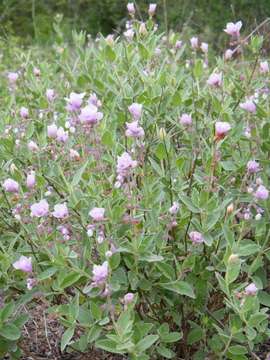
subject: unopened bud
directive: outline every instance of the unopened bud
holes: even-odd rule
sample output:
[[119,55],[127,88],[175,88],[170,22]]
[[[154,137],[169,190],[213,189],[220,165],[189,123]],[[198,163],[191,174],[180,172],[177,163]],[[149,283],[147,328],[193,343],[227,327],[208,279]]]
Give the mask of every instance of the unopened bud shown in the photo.
[[228,205],[227,208],[226,212],[228,215],[232,213],[234,210],[234,204],[232,203]]
[[159,131],[159,136],[161,140],[164,140],[167,134],[165,129],[164,128],[160,128]]
[[239,260],[239,256],[236,254],[231,254],[228,260],[228,263],[237,263]]

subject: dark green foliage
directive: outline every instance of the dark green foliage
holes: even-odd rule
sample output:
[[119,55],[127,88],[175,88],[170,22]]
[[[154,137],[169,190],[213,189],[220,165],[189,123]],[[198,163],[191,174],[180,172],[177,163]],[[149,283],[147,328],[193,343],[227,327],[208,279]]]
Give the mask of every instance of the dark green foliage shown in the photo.
[[[72,29],[83,29],[94,35],[100,32],[107,34],[123,28],[127,17],[126,5],[127,1],[123,0],[22,0],[0,0],[0,7],[0,34],[4,35],[11,32],[16,37],[20,37],[27,43],[32,37],[41,42],[53,40],[53,29],[52,25],[56,14],[63,14],[64,18],[63,22],[64,32],[68,38]],[[203,34],[206,40],[216,42],[218,47],[223,40],[222,30],[227,21],[243,20],[245,27],[250,29],[270,15],[270,2],[266,0],[177,0],[157,0],[158,5],[157,18],[160,25],[164,30],[166,22],[164,21],[167,13],[168,26],[179,31],[184,31],[187,35],[196,34]],[[140,11],[139,16],[146,18],[148,4],[154,0],[137,0],[136,4]]]

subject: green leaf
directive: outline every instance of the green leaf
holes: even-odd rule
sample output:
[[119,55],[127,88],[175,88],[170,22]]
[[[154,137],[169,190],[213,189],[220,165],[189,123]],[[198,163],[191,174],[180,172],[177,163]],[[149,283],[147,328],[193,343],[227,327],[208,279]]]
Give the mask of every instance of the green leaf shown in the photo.
[[267,315],[263,313],[258,313],[251,315],[251,316],[248,321],[248,325],[251,327],[255,327],[260,324],[260,323],[268,318],[268,315]]
[[69,345],[72,338],[74,334],[75,329],[76,328],[72,327],[66,330],[62,336],[61,341],[61,352],[63,352],[68,345]]
[[237,258],[232,261],[228,261],[225,278],[226,284],[228,285],[235,281],[239,275],[241,268],[241,260],[238,258]]
[[49,268],[39,274],[38,275],[37,279],[40,281],[50,278],[56,273],[58,269],[56,267],[53,267]]
[[95,342],[95,346],[100,349],[113,353],[122,354],[125,352],[123,351],[117,350],[117,345],[118,345],[115,341],[107,339],[102,339]]
[[9,323],[11,324],[4,324],[2,328],[0,330],[0,335],[9,340],[10,340],[14,341],[19,339],[21,334],[19,329],[13,324]]
[[78,281],[81,277],[81,274],[74,272],[72,272],[65,276],[60,285],[61,288],[64,289],[72,285]]
[[195,299],[195,296],[193,288],[190,284],[184,281],[178,280],[175,281],[167,283],[161,283],[159,284],[161,287],[174,292],[178,294],[187,296],[191,298]]
[[105,54],[106,60],[109,60],[111,62],[115,61],[116,57],[116,55],[112,47],[108,45],[106,45],[104,51],[105,49]]
[[138,43],[139,53],[141,58],[145,60],[147,60],[149,57],[149,52],[145,46],[141,43]]
[[78,170],[77,171],[74,176],[71,183],[71,186],[74,187],[79,184],[82,178],[82,176],[84,173],[88,165],[88,161],[86,161],[82,167]]
[[268,293],[264,291],[260,291],[258,295],[259,300],[261,304],[270,308],[270,294],[268,294]]
[[202,76],[204,71],[203,68],[203,61],[201,59],[197,59],[195,63],[193,71],[194,75],[195,78],[198,79]]
[[173,343],[179,341],[183,336],[183,334],[179,332],[173,332],[169,333],[161,337],[162,342],[167,343]]
[[231,354],[236,355],[243,355],[247,353],[248,353],[248,351],[246,347],[239,345],[232,345],[234,346],[230,346],[228,350]]
[[175,353],[171,350],[167,348],[164,346],[158,346],[160,347],[156,347],[158,348],[156,349],[159,354],[163,357],[167,359],[171,359],[175,357]]
[[200,341],[203,337],[203,331],[201,327],[196,327],[190,331],[188,335],[187,342],[190,346],[191,345],[196,342]]
[[146,337],[139,341],[136,345],[136,352],[140,354],[141,353],[142,353],[152,346],[158,339],[159,338],[158,335],[147,335]]
[[13,312],[15,307],[15,305],[13,301],[10,302],[4,306],[0,313],[0,318],[2,322],[6,321],[10,316]]

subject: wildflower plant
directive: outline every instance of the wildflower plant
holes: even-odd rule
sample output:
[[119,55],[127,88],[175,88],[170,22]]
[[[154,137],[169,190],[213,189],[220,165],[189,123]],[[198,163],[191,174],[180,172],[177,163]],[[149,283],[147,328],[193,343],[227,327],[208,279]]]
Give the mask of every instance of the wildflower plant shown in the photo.
[[149,4],[149,18],[142,29],[135,4],[129,3],[127,7],[130,18],[123,36],[114,35],[87,40],[84,33],[74,33],[72,46],[65,44],[62,36],[58,36],[56,45],[48,50],[23,50],[15,48],[12,63],[5,48],[1,68],[4,84],[1,88],[0,180],[1,184],[0,202],[2,307],[0,311],[0,354],[10,353],[15,358],[19,357],[20,330],[27,319],[22,304],[32,307],[39,297],[45,298],[65,329],[61,341],[61,350],[85,352],[94,347],[113,353],[126,355],[133,360],[162,359],[248,359],[269,336],[268,314],[270,305],[269,280],[270,239],[269,207],[270,141],[268,62],[263,55],[263,39],[255,34],[242,41],[242,22],[230,23],[224,28],[230,42],[225,56],[208,58],[212,47],[195,36],[186,42],[176,33],[160,34],[155,23],[156,4]]

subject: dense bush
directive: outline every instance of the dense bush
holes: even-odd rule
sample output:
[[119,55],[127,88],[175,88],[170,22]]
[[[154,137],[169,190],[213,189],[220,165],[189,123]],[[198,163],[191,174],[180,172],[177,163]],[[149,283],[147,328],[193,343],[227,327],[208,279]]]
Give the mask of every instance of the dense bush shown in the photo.
[[270,173],[269,73],[268,64],[262,56],[263,38],[254,35],[242,43],[239,32],[242,23],[230,24],[226,28],[236,49],[226,52],[226,59],[216,58],[208,64],[208,45],[195,38],[185,44],[180,41],[178,33],[165,37],[157,31],[151,18],[144,26],[134,19],[122,38],[107,37],[88,42],[84,33],[73,32],[73,47],[61,43],[63,36],[56,23],[58,45],[51,48],[31,48],[24,51],[20,48],[2,45],[1,71],[6,83],[1,88],[0,180],[1,184],[0,207],[0,261],[1,277],[0,348],[1,357],[8,351],[15,358],[19,357],[20,330],[27,319],[24,308],[34,306],[40,297],[44,298],[65,328],[61,343],[61,351],[79,349],[82,353],[93,346],[113,353],[126,354],[132,359],[247,359],[269,335],[268,313],[270,305],[269,282],[269,177]]
[[[127,18],[126,13],[126,2],[122,0],[82,0],[78,1],[62,0],[3,0],[0,4],[1,23],[0,34],[11,33],[22,41],[27,42],[34,38],[40,42],[50,42],[53,37],[52,24],[56,13],[63,14],[66,37],[71,35],[71,29],[84,30],[94,35],[100,32],[106,34],[122,29]],[[207,40],[212,42],[215,47],[220,47],[224,39],[220,30],[226,22],[240,18],[245,19],[245,25],[248,29],[253,28],[264,19],[270,16],[270,4],[268,0],[234,0],[230,1],[200,0],[159,0],[157,14],[160,25],[163,31],[168,23],[168,27],[188,34],[204,34]],[[140,11],[140,16],[146,18],[148,5],[152,0],[137,0],[137,4]]]

